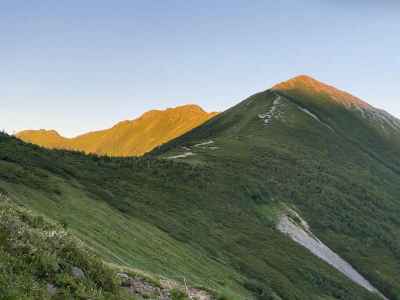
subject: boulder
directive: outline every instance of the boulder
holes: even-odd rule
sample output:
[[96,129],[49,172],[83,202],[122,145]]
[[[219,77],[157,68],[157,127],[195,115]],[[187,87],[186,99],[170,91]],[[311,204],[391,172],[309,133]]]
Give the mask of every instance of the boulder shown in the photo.
[[83,271],[79,268],[74,266],[71,271],[73,277],[77,278],[78,279],[84,279],[85,277],[85,275]]
[[47,286],[47,291],[50,296],[55,296],[57,293],[57,287],[50,283],[48,283]]

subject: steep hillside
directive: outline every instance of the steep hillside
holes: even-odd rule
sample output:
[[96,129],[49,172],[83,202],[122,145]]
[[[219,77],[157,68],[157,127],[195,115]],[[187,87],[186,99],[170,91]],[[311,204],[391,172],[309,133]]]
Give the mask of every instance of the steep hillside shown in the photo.
[[273,89],[275,92],[288,98],[293,102],[304,106],[311,112],[316,112],[321,120],[328,124],[335,129],[337,133],[344,137],[368,154],[373,156],[395,172],[400,174],[400,164],[398,158],[400,154],[400,121],[383,110],[377,109],[357,98],[347,93],[313,79],[307,76],[300,76],[286,82],[276,85]]
[[28,142],[52,149],[65,149],[81,151],[88,153],[95,153],[100,155],[119,156],[134,156],[141,155],[166,142],[177,137],[202,124],[217,114],[204,112],[200,107],[195,105],[188,105],[162,111],[156,110],[147,112],[137,119],[132,121],[124,121],[117,124],[109,129],[93,132],[81,135],[74,138],[66,138],[61,136],[54,130],[28,130],[17,133],[17,137]]
[[[314,234],[343,257],[391,299],[397,299],[400,286],[395,279],[400,275],[398,265],[400,254],[399,226],[400,200],[398,158],[400,137],[399,120],[346,93],[305,76],[300,76],[276,86],[270,90],[254,95],[200,127],[154,151],[151,155],[195,165],[206,166],[238,179],[236,184],[240,184],[256,202],[262,214],[270,210],[274,203],[284,203],[299,213],[309,224]],[[250,184],[244,182],[243,178],[251,178]]]
[[1,267],[0,280],[0,299],[50,299],[57,294],[61,297],[67,298],[118,299],[126,299],[118,289],[117,280],[112,271],[99,259],[92,255],[73,237],[65,231],[62,227],[50,222],[41,216],[33,214],[27,210],[17,206],[0,195],[0,263]]
[[[4,135],[0,136],[0,191],[14,201],[61,222],[107,261],[178,279],[184,278],[193,286],[199,285],[232,295],[238,299],[331,300],[399,299],[400,223],[399,176],[394,159],[385,152],[389,147],[398,152],[396,141],[399,137],[394,129],[392,141],[374,123],[346,106],[326,96],[324,105],[318,106],[321,99],[318,93],[310,92],[296,78],[290,91],[277,88],[258,93],[186,134],[160,147],[147,156],[139,158],[109,158],[64,151],[47,150]],[[377,139],[382,145],[378,148],[370,148],[368,143]],[[346,131],[344,121],[351,125]]]
[[0,261],[1,265],[0,280],[0,299],[12,300],[31,299],[92,299],[100,300],[104,299],[127,300],[143,299],[186,300],[190,298],[197,300],[212,300],[216,298],[213,292],[181,284],[177,281],[125,267],[105,263],[79,240],[69,233],[67,229],[45,217],[17,205],[0,193]]
[[63,151],[45,150],[9,137],[0,137],[0,190],[13,201],[60,222],[108,262],[143,270],[177,280],[185,279],[191,286],[204,286],[226,294],[236,295],[236,299],[321,299],[380,299],[350,281],[301,247],[294,244],[275,228],[278,214],[281,210],[280,202],[272,198],[267,186],[262,186],[263,174],[254,174],[257,170],[249,166],[246,176],[238,172],[232,173],[234,158],[228,156],[224,165],[202,165],[194,166],[169,160],[138,158],[101,158]]

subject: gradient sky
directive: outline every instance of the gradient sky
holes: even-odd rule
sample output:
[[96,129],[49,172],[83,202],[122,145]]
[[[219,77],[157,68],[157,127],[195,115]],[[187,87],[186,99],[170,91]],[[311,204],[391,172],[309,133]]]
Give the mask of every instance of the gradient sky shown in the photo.
[[299,74],[306,74],[345,90],[400,117],[400,0],[328,0],[234,1],[148,0],[144,1],[60,0],[0,1],[0,127],[10,132],[26,129],[52,128],[69,137],[90,130],[106,128],[123,119],[133,119],[148,109],[173,107],[182,104],[195,103],[210,111],[222,111],[250,95]]

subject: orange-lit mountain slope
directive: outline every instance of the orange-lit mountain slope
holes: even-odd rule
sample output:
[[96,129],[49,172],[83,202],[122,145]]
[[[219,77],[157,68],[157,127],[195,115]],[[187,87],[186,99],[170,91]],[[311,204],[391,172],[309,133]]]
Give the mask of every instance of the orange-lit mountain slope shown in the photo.
[[198,106],[194,105],[186,105],[161,111],[159,110],[154,110],[147,112],[137,119],[130,121],[123,121],[108,129],[99,131],[91,132],[72,138],[67,138],[63,137],[53,130],[28,130],[19,132],[16,136],[24,141],[39,145],[47,148],[76,150],[103,155],[118,156],[137,156],[142,155],[160,145],[181,135],[202,124],[218,113],[208,113]]
[[342,91],[332,86],[328,85],[313,78],[307,75],[301,75],[286,81],[278,84],[273,87],[274,90],[286,91],[287,92],[295,91],[299,91],[311,93],[315,95],[325,95],[329,97],[330,101],[349,107],[372,108],[369,104],[358,98],[344,91]]

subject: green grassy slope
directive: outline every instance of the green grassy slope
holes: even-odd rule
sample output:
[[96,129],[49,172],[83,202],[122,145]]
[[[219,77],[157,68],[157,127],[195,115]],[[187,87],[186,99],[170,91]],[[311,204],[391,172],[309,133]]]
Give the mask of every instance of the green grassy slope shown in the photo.
[[[0,299],[9,300],[60,300],[64,299],[117,300],[128,300],[159,299],[160,295],[167,296],[172,300],[190,300],[185,291],[188,287],[191,291],[192,295],[200,292],[215,297],[214,292],[210,290],[205,290],[198,287],[194,288],[178,281],[158,275],[116,264],[106,263],[89,248],[72,234],[62,225],[32,211],[18,205],[8,197],[0,193]],[[220,293],[220,297],[227,294]]]
[[368,299],[367,293],[274,230],[271,218],[264,216],[273,198],[258,199],[256,192],[261,195],[269,191],[260,190],[258,184],[249,179],[239,179],[239,175],[221,174],[225,181],[215,183],[212,178],[219,175],[205,167],[193,167],[166,161],[139,159],[128,161],[124,159],[101,159],[68,153],[48,151],[4,137],[1,144],[2,162],[1,187],[11,198],[63,222],[107,260],[158,273],[174,278],[184,276],[192,283],[219,289],[232,290],[246,298],[245,288],[260,294],[278,295],[282,299],[318,299],[325,296],[348,299]]
[[[400,286],[395,278],[400,278],[399,203],[399,175],[387,165],[391,160],[381,161],[363,150],[345,135],[329,128],[301,110],[292,99],[283,99],[276,105],[275,113],[268,124],[259,116],[271,110],[277,97],[277,92],[267,91],[255,95],[189,133],[159,148],[146,158],[102,158],[63,151],[46,150],[4,135],[0,136],[0,191],[19,203],[34,209],[66,224],[68,228],[108,261],[161,274],[171,278],[187,278],[192,285],[200,285],[237,294],[239,299],[255,298],[260,299],[380,299],[357,285],[276,230],[275,225],[277,214],[284,204],[295,209],[307,220],[318,237],[352,264],[387,296],[393,300],[400,294]],[[191,152],[195,155],[174,159],[169,158]],[[356,128],[365,126],[360,122],[353,124]],[[215,143],[196,146],[211,140]]]
[[[252,185],[243,184],[253,198],[263,207],[266,198],[284,202],[294,207],[303,215],[320,238],[349,261],[388,296],[395,300],[400,294],[400,285],[396,278],[400,278],[399,262],[400,258],[399,220],[400,206],[399,196],[400,192],[396,155],[399,150],[400,131],[392,131],[390,140],[377,129],[375,124],[360,117],[358,112],[353,112],[324,97],[324,102],[314,94],[306,93],[301,87],[290,91],[268,91],[254,95],[235,107],[220,115],[200,127],[153,152],[154,156],[168,157],[178,155],[186,151],[182,147],[190,148],[194,155],[180,160],[190,164],[212,165],[212,169],[220,169],[221,173],[237,173],[238,182],[243,182],[244,177],[251,178]],[[279,95],[284,98],[271,122],[267,125],[257,116],[270,110]],[[204,147],[193,147],[193,145],[213,139],[215,149]],[[314,113],[321,122],[298,108]],[[390,148],[392,155],[387,155]],[[371,141],[375,141],[374,148]]]
[[355,145],[361,150],[378,160],[396,173],[400,174],[400,164],[397,159],[400,154],[400,121],[384,111],[374,108],[361,100],[351,95],[319,82],[309,77],[301,76],[292,80],[283,83],[273,88],[275,92],[306,108],[310,111],[318,114],[319,118],[331,126],[339,134]]
[[[0,190],[18,203],[33,209],[64,224],[74,233],[107,261],[152,272],[180,281],[185,277],[192,285],[204,285],[210,288],[222,289],[225,281],[234,291],[237,285],[235,281],[241,281],[241,276],[233,270],[213,260],[199,250],[183,241],[177,241],[156,224],[148,223],[149,213],[145,210],[155,210],[152,203],[146,204],[152,197],[151,185],[147,188],[142,185],[147,184],[145,178],[154,175],[147,172],[148,162],[141,159],[114,159],[91,157],[76,153],[46,150],[33,145],[27,145],[15,139],[2,136],[0,144],[2,155],[0,162]],[[162,169],[164,162],[150,162],[154,170],[158,169],[152,164],[158,164]],[[170,223],[168,218],[174,218],[165,213],[166,223]],[[155,211],[162,219],[164,211]],[[130,204],[138,197],[140,201]],[[135,208],[135,213],[126,213]],[[113,204],[108,206],[107,201]]]
[[[62,227],[51,222],[40,216],[19,207],[2,196],[0,202],[0,299],[14,300],[33,299],[129,299],[119,287],[117,278],[114,271],[84,247],[80,241],[66,232]],[[74,268],[79,268],[83,275],[74,275]]]

